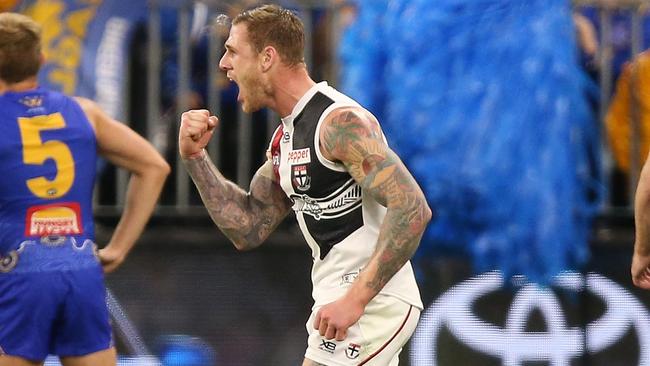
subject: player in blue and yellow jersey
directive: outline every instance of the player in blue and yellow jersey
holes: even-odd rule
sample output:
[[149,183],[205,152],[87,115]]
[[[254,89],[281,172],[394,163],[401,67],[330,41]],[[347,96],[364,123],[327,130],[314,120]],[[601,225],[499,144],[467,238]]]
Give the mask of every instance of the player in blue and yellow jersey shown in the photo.
[[[93,101],[71,97],[37,87],[37,74],[42,63],[40,27],[28,17],[13,13],[0,13],[0,310],[0,366],[41,365],[48,354],[57,354],[64,366],[100,366],[116,364],[104,283],[104,272],[110,272],[120,265],[143,230],[154,208],[170,167],[152,145],[123,124],[110,118]],[[131,175],[123,214],[109,242],[100,250],[95,246],[92,210],[92,194],[98,155],[129,171]]]

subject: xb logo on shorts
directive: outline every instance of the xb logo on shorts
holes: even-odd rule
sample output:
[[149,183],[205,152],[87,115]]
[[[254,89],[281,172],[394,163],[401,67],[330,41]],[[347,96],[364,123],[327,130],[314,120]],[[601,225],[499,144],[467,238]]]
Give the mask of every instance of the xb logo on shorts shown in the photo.
[[321,339],[321,343],[318,348],[329,353],[334,353],[334,352],[336,349],[337,344],[335,342],[329,341],[325,339]]
[[[586,334],[582,327],[567,326],[562,307],[553,290],[526,283],[515,295],[506,315],[505,325],[501,327],[480,318],[473,311],[475,302],[481,297],[503,288],[504,280],[500,272],[489,272],[456,285],[441,296],[424,312],[412,341],[411,364],[418,366],[432,366],[437,364],[437,340],[443,327],[449,330],[453,337],[474,350],[501,359],[503,365],[519,366],[531,361],[545,361],[554,366],[569,366],[573,360],[587,353],[595,354],[617,343],[631,329],[635,329],[639,345],[639,366],[650,366],[650,315],[644,305],[630,293],[616,283],[596,273],[589,273],[586,277],[574,272],[567,272],[555,277],[555,287],[574,292],[585,290],[595,295],[604,303],[605,309],[603,315],[586,325]],[[526,325],[533,311],[538,311],[542,316],[546,325],[546,332],[526,332]]]

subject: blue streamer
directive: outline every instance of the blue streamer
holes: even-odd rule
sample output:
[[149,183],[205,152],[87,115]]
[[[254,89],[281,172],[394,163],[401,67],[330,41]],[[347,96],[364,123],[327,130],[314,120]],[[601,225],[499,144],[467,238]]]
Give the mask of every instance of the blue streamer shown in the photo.
[[477,271],[500,269],[505,275],[522,274],[535,281],[547,283],[560,271],[577,268],[587,260],[590,223],[601,201],[598,128],[587,100],[588,81],[578,62],[569,0],[385,0],[359,3],[357,20],[344,33],[340,50],[342,65],[342,88],[378,116],[390,143],[418,179],[436,216],[426,233],[417,257],[424,260],[450,249],[471,255]]

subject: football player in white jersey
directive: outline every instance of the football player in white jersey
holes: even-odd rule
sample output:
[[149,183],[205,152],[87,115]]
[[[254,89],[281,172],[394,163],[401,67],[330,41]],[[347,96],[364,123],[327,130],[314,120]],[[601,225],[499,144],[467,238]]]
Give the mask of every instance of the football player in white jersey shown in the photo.
[[268,107],[283,118],[271,142],[267,160],[253,177],[248,192],[223,177],[204,150],[219,121],[205,109],[183,112],[179,134],[179,150],[185,166],[192,178],[213,221],[239,250],[249,250],[260,245],[293,208],[304,236],[311,248],[314,260],[312,273],[314,304],[312,315],[308,321],[308,344],[303,365],[398,365],[398,354],[415,329],[422,305],[410,262],[432,215],[421,189],[397,155],[389,148],[376,118],[356,102],[323,83],[315,83],[308,74],[304,60],[304,32],[302,23],[294,13],[274,5],[266,5],[244,12],[234,18],[219,67],[239,86],[238,100],[246,113]]

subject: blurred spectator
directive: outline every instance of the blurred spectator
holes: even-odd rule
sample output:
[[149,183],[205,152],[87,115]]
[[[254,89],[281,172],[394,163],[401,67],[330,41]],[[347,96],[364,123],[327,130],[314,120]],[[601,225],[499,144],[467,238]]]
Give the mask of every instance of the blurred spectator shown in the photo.
[[0,12],[5,12],[15,10],[17,9],[21,2],[20,0],[0,0]]
[[597,80],[597,74],[598,66],[597,57],[599,50],[599,45],[595,27],[589,18],[578,12],[574,11],[573,18],[576,29],[576,41],[578,45],[579,53],[579,60],[582,66],[593,80]]
[[[190,12],[191,22],[189,33],[191,66],[190,79],[190,94],[186,96],[189,108],[197,108],[204,107],[207,91],[207,56],[208,32],[207,32],[209,12],[207,5],[201,2],[195,2]],[[163,109],[176,108],[177,99],[179,70],[178,58],[179,46],[179,7],[162,6],[160,10],[161,28],[161,38],[163,46],[163,51],[161,69],[161,90]]]
[[[600,74],[599,69],[598,57],[600,49],[595,27],[589,18],[579,12],[574,10],[572,15],[576,33],[575,35],[578,53],[578,61],[583,70],[591,82],[585,82],[585,95],[590,107],[591,113],[591,127],[597,136],[601,136],[601,124],[598,118],[601,103],[600,100],[601,96],[599,91],[598,84]],[[602,181],[602,168],[598,150],[592,149],[587,152],[588,158],[589,170],[594,181]],[[598,197],[598,193],[592,188],[588,194],[590,200],[594,200]]]
[[[610,33],[605,39],[601,47],[611,47],[612,55],[612,75],[613,81],[617,80],[624,64],[633,57],[632,50],[632,25],[631,21],[632,17],[633,9],[621,6],[624,2],[614,0],[604,5],[611,15],[610,20]],[[602,27],[600,13],[600,8],[592,6],[584,7],[579,11],[594,25],[598,38],[602,39]],[[642,17],[642,49],[647,49],[650,45],[650,18],[648,14],[647,6],[638,8],[638,11]]]
[[[645,51],[624,65],[616,86],[615,92],[608,110],[606,118],[606,125],[610,144],[617,166],[624,172],[628,173],[632,169],[639,171],[643,165],[650,149],[650,51]],[[633,167],[630,162],[632,154],[633,138],[639,138],[639,150],[636,158],[638,164]],[[633,131],[633,123],[638,123],[640,135]]]
[[[628,172],[631,153],[629,144],[631,131],[629,120],[634,109],[630,108],[631,99],[629,87],[634,85],[631,78],[631,71],[626,64],[634,57],[632,47],[632,16],[636,11],[641,17],[641,49],[647,49],[650,45],[650,19],[647,6],[633,8],[618,0],[611,0],[600,5],[600,7],[590,6],[582,8],[580,12],[594,24],[598,38],[604,42],[600,46],[600,52],[611,53],[611,77],[604,81],[606,86],[613,83],[617,86],[606,92],[611,94],[611,99],[604,122],[610,145],[616,163],[609,172],[609,204],[616,206],[624,206],[630,204],[629,195],[629,177]],[[603,29],[601,11],[606,11],[610,32],[606,35],[601,34]],[[643,153],[639,159],[638,170],[646,157]],[[595,74],[587,67],[588,71],[592,77],[597,76],[597,70]],[[640,153],[647,150],[642,143],[640,147]]]

